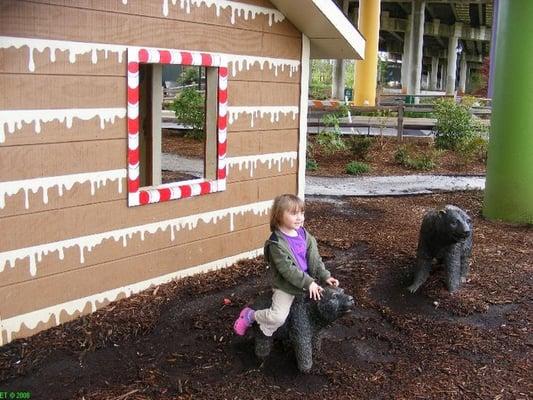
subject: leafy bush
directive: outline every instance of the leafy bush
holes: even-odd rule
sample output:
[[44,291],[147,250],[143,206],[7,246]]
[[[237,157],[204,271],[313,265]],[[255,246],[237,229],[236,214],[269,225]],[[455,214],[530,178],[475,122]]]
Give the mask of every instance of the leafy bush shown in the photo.
[[316,142],[324,152],[328,155],[330,155],[339,151],[346,149],[346,145],[342,139],[339,133],[334,131],[330,131],[322,130],[317,136]]
[[408,168],[416,170],[422,170],[426,171],[433,170],[436,166],[436,158],[437,154],[434,152],[430,152],[426,153],[422,153],[413,157],[408,159],[406,165]]
[[205,119],[205,101],[203,93],[199,92],[192,88],[186,88],[175,98],[172,104],[172,108],[174,111],[178,122],[193,128],[191,130],[186,136],[201,140],[205,137],[204,127]]
[[347,107],[341,107],[339,111],[335,113],[325,114],[322,120],[324,125],[330,128],[322,130],[317,136],[316,142],[325,153],[329,155],[342,150],[346,150],[346,145],[341,136],[340,123],[340,118],[347,114]]
[[351,175],[357,175],[368,172],[370,171],[370,167],[368,164],[361,162],[356,161],[352,161],[346,165],[346,172]]
[[400,146],[396,151],[394,155],[394,161],[398,164],[410,169],[417,170],[423,170],[425,171],[432,170],[436,167],[438,158],[441,152],[432,148],[428,150],[417,153],[419,154],[414,154],[414,150],[406,146]]
[[200,78],[199,69],[199,68],[194,66],[194,67],[190,66],[192,67],[184,67],[181,72],[177,80],[177,83],[181,85],[185,85],[194,84],[198,82]]
[[409,151],[407,147],[403,145],[399,147],[398,148],[394,154],[394,161],[398,164],[403,165],[405,166],[409,157]]
[[374,138],[369,136],[352,136],[349,141],[349,147],[354,157],[359,160],[367,160],[368,158],[369,152],[374,142]]
[[437,121],[434,131],[436,139],[435,142],[437,148],[456,150],[463,140],[468,140],[474,134],[475,126],[472,115],[469,112],[468,101],[463,104],[457,104],[454,100],[448,99],[440,99],[435,104],[435,114]]
[[470,163],[477,160],[486,163],[488,146],[488,140],[482,136],[477,134],[461,142],[456,151],[459,158],[461,164],[465,166]]
[[318,164],[316,160],[312,159],[306,159],[306,170],[310,171],[314,171],[318,169]]

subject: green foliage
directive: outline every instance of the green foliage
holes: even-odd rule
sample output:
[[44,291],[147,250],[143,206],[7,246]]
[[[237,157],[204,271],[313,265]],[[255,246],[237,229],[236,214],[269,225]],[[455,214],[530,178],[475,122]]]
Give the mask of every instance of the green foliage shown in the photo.
[[332,64],[327,60],[312,60],[311,65],[311,79],[309,87],[309,95],[311,99],[323,100],[329,98],[331,94],[332,76]]
[[330,155],[342,150],[346,150],[346,145],[342,139],[340,133],[334,131],[328,130],[323,130],[318,134],[316,139],[317,143],[325,154]]
[[468,139],[474,134],[475,126],[472,115],[469,112],[469,107],[465,104],[457,104],[454,100],[448,99],[440,99],[435,104],[435,115],[437,119],[436,125],[434,130],[436,139],[435,141],[437,148],[454,150],[458,148],[461,142]]
[[403,165],[405,166],[409,158],[409,151],[407,147],[408,146],[403,145],[398,147],[398,148],[394,154],[394,161],[398,164]]
[[487,156],[488,144],[488,140],[484,137],[476,133],[475,135],[461,142],[456,151],[461,164],[465,166],[474,161],[480,161],[486,164]]
[[349,141],[349,147],[351,151],[353,156],[358,160],[367,160],[368,158],[369,152],[374,142],[374,138],[370,136],[352,136]]
[[199,92],[192,88],[186,88],[175,98],[172,104],[172,108],[174,111],[178,122],[192,127],[191,131],[186,135],[189,137],[200,140],[205,137],[204,127],[205,121],[205,101],[203,93]]
[[358,175],[369,172],[370,170],[370,166],[364,162],[352,161],[346,165],[346,172],[351,175]]
[[344,150],[346,149],[346,145],[341,136],[340,125],[340,118],[347,114],[347,106],[342,106],[337,112],[333,113],[325,114],[322,121],[325,126],[329,128],[321,131],[317,136],[316,143],[326,154],[330,155],[338,151]]
[[309,159],[306,159],[306,170],[310,171],[314,171],[318,169],[318,164],[316,160],[307,158]]
[[178,85],[188,85],[193,84],[198,82],[200,78],[199,73],[199,68],[197,67],[183,67],[183,68],[180,75],[177,80]]
[[407,167],[414,170],[421,170],[426,171],[433,170],[436,166],[436,153],[429,152],[427,153],[423,153],[415,156],[407,160]]
[[440,155],[440,151],[433,148],[428,149],[427,151],[423,151],[416,154],[414,150],[407,146],[404,145],[399,147],[396,151],[394,155],[394,161],[398,164],[410,169],[427,171],[435,168],[437,164],[437,160]]

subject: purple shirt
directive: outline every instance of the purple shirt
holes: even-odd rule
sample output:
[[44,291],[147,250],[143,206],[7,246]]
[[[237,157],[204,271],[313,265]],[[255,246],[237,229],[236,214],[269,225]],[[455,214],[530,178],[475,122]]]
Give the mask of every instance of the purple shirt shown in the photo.
[[293,237],[281,232],[288,243],[293,254],[297,262],[297,265],[302,271],[307,272],[308,268],[306,256],[306,240],[304,228],[300,227],[297,231],[297,236]]

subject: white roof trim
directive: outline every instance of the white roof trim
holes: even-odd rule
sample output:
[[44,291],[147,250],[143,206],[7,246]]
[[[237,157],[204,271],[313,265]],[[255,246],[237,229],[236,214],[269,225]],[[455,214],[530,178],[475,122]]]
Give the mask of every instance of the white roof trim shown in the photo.
[[365,40],[354,26],[350,22],[332,0],[271,0],[272,4],[282,12],[293,24],[296,28],[309,37],[311,43],[310,58],[327,58],[360,59],[364,58]]

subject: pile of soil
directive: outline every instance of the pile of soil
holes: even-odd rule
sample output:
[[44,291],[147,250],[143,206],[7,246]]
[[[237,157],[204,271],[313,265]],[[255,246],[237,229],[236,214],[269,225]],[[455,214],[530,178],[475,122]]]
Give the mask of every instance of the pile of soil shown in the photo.
[[[530,399],[533,392],[531,373],[533,362],[531,347],[533,234],[531,226],[515,226],[487,221],[480,216],[482,193],[470,192],[410,197],[307,200],[306,227],[319,239],[319,248],[327,267],[357,302],[355,310],[327,328],[321,352],[315,356],[312,372],[305,375],[298,372],[293,353],[276,344],[269,359],[262,363],[254,358],[252,337],[236,337],[232,332],[232,324],[241,307],[269,288],[269,274],[261,258],[241,262],[229,268],[173,282],[114,303],[93,314],[12,343],[0,348],[0,391],[27,390],[36,398],[73,399],[478,399]],[[443,273],[438,269],[418,292],[412,296],[405,288],[410,282],[420,222],[425,211],[445,204],[456,204],[468,212],[474,220],[474,245],[470,281],[453,295],[445,290]]]
[[[436,159],[436,167],[429,171],[421,171],[410,169],[394,161],[394,154],[400,146],[408,146],[410,152],[415,155],[429,152],[434,147],[431,140],[418,140],[406,138],[401,142],[394,138],[384,138],[381,146],[380,139],[376,137],[365,161],[354,158],[349,149],[330,154],[325,153],[319,146],[314,145],[316,141],[316,136],[309,136],[308,141],[313,145],[313,153],[307,157],[312,158],[318,163],[318,169],[313,171],[309,170],[305,173],[312,176],[325,176],[332,177],[351,176],[346,173],[346,165],[351,161],[362,161],[370,165],[370,171],[362,176],[402,175],[423,174],[466,175],[484,175],[486,168],[484,163],[478,160],[473,161],[465,165],[454,151],[444,150]],[[347,147],[350,139],[346,139]]]

